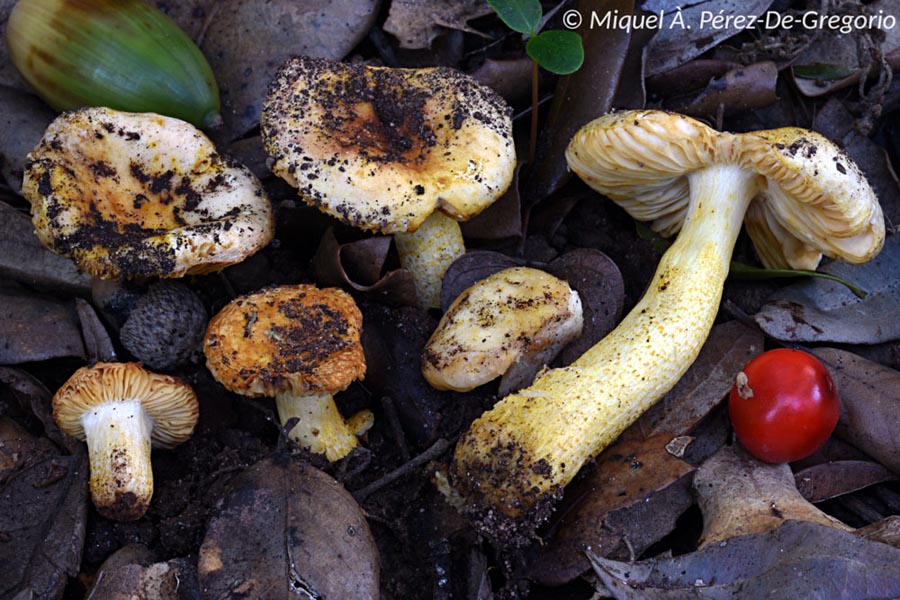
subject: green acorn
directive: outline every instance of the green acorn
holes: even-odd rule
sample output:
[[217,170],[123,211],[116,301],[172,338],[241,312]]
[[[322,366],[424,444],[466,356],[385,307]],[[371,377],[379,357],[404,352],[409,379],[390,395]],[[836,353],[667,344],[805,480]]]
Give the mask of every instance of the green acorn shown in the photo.
[[7,42],[12,62],[37,93],[56,110],[62,111],[87,106],[103,106],[129,112],[153,112],[185,120],[203,129],[209,129],[221,121],[218,88],[208,62],[190,38],[162,12],[140,0],[19,0],[10,15],[7,26]]

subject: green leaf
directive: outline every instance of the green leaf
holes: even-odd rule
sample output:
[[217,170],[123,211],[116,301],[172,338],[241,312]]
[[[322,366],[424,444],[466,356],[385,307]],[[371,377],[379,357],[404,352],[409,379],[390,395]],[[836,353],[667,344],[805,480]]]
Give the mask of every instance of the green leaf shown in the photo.
[[838,277],[822,272],[807,270],[777,269],[769,269],[751,266],[736,261],[732,261],[730,267],[729,275],[742,279],[757,280],[762,280],[778,278],[807,277],[817,277],[837,282],[845,286],[857,297],[863,299],[867,297],[867,292],[854,284]]
[[488,4],[495,10],[500,18],[510,29],[523,34],[533,34],[540,22],[542,15],[542,8],[539,0],[487,0]]
[[543,68],[555,74],[566,75],[577,71],[584,62],[584,51],[581,38],[578,34],[572,31],[555,30],[541,32],[541,33],[528,39],[526,43],[526,53]]
[[809,65],[800,65],[792,67],[792,71],[795,76],[800,78],[824,81],[833,81],[843,79],[854,74],[856,70],[844,65],[820,63],[814,63]]

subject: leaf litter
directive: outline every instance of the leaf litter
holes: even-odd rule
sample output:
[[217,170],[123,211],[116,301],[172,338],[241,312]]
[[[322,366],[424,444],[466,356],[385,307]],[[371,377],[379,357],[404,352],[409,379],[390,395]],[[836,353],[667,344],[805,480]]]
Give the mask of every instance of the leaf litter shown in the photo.
[[[420,351],[439,315],[413,307],[406,273],[398,266],[390,238],[355,233],[305,207],[269,173],[256,129],[261,92],[280,60],[297,51],[392,67],[444,63],[476,74],[508,99],[516,116],[519,152],[526,147],[531,85],[524,40],[505,29],[482,2],[397,1],[381,3],[332,3],[156,2],[202,45],[224,92],[227,125],[212,136],[263,179],[278,213],[278,240],[240,266],[184,280],[212,314],[237,295],[273,283],[308,281],[352,290],[363,310],[368,377],[335,398],[343,413],[375,409],[376,423],[353,459],[333,466],[290,446],[276,423],[272,403],[232,395],[217,385],[196,357],[176,369],[198,390],[202,419],[193,441],[154,457],[158,489],[147,517],[136,523],[116,524],[96,516],[86,496],[82,444],[61,435],[51,420],[50,396],[69,373],[88,361],[131,358],[119,339],[120,324],[146,284],[101,286],[37,244],[18,186],[24,151],[51,114],[28,95],[0,45],[0,112],[16,135],[3,137],[0,227],[0,350],[10,366],[0,369],[1,424],[0,486],[20,512],[1,512],[0,549],[38,548],[34,555],[18,552],[0,578],[3,591],[112,597],[126,591],[142,598],[177,593],[201,595],[274,585],[280,590],[397,597],[591,597],[591,586],[617,597],[755,597],[780,588],[792,596],[860,597],[870,592],[897,592],[900,494],[896,427],[897,369],[895,237],[890,237],[879,263],[859,267],[823,266],[868,289],[865,301],[828,282],[729,282],[721,316],[698,360],[679,384],[574,481],[553,523],[540,532],[541,541],[518,553],[483,540],[438,495],[430,478],[455,438],[501,394],[495,383],[462,395],[434,390],[420,377]],[[643,292],[659,253],[637,234],[629,217],[570,177],[562,155],[576,128],[611,108],[668,107],[732,130],[789,125],[811,126],[840,142],[871,179],[891,225],[900,222],[900,194],[889,122],[898,107],[898,87],[866,61],[880,52],[888,67],[897,64],[893,37],[853,35],[841,40],[778,29],[759,36],[728,29],[709,37],[673,28],[670,33],[582,27],[587,62],[565,78],[540,73],[538,161],[522,168],[505,198],[462,227],[470,250],[446,276],[445,307],[465,286],[507,264],[539,265],[566,279],[582,293],[589,313],[584,334],[556,360],[565,365],[610,330]],[[835,436],[817,457],[793,466],[768,467],[743,459],[730,441],[725,396],[741,364],[766,347],[805,344],[828,364],[842,393],[843,413]],[[730,16],[792,10],[798,3],[708,1],[681,7]],[[609,0],[601,9],[631,15],[635,9],[676,11],[672,2]],[[560,29],[565,3],[546,7],[548,29]],[[45,509],[50,501],[73,508],[64,514]],[[865,5],[893,11],[891,0]],[[0,1],[0,23],[13,4]],[[321,548],[314,561],[303,548]],[[826,525],[793,520],[804,515]]]

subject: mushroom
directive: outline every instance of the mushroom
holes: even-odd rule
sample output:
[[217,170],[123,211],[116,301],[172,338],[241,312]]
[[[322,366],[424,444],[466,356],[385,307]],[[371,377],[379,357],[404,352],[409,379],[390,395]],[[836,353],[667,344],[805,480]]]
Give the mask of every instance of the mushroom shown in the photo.
[[454,300],[425,346],[422,359],[422,372],[428,382],[437,389],[467,391],[503,375],[500,389],[503,394],[526,383],[567,344],[580,335],[583,324],[582,305],[578,294],[565,282],[538,269],[526,267],[512,267],[497,272],[473,284]]
[[200,298],[187,286],[177,281],[163,280],[152,283],[144,295],[139,298],[120,330],[120,342],[133,356],[152,369],[167,370],[187,362],[198,348],[205,332],[207,321],[207,312]]
[[[527,541],[535,524],[544,519],[564,487],[588,459],[596,455],[674,385],[694,361],[716,316],[732,252],[748,204],[758,204],[750,232],[767,265],[796,260],[810,265],[818,252],[856,264],[870,260],[881,248],[884,236],[883,216],[874,193],[855,164],[829,141],[814,132],[793,128],[744,134],[720,133],[692,119],[659,111],[630,111],[608,114],[584,126],[573,138],[566,153],[569,166],[592,187],[618,203],[640,220],[653,219],[658,230],[680,233],[663,257],[643,297],[615,330],[567,367],[542,372],[531,386],[506,397],[475,421],[459,442],[447,474],[439,482],[444,492],[490,534],[513,543]],[[771,225],[769,233],[760,236],[758,228]]]
[[372,412],[364,410],[345,421],[334,403],[333,394],[342,391],[353,381],[364,377],[366,366],[360,339],[362,314],[350,295],[336,288],[320,289],[313,285],[301,284],[271,287],[236,299],[224,307],[209,323],[203,345],[208,367],[215,379],[231,391],[248,396],[274,396],[282,426],[295,417],[299,419],[288,435],[303,447],[314,453],[324,453],[329,461],[341,460],[357,446],[357,438],[371,427],[373,420]]
[[394,235],[402,266],[413,273],[420,304],[427,307],[439,307],[441,278],[448,265],[466,251],[457,221],[470,219],[499,198],[511,183],[516,161],[509,107],[493,91],[460,72],[449,68],[397,69],[350,64],[298,56],[285,62],[272,82],[260,116],[262,137],[274,173],[296,188],[305,202],[354,227]]
[[128,521],[141,518],[148,508],[153,492],[153,476],[151,464],[151,447],[171,449],[189,439],[198,421],[199,411],[197,397],[189,385],[176,378],[150,372],[137,363],[99,363],[78,369],[52,398],[53,415],[56,423],[67,434],[87,443],[90,468],[90,486],[93,502],[100,514],[113,520]]
[[22,192],[31,204],[36,235],[44,245],[56,253],[72,258],[83,271],[103,279],[151,276],[172,277],[211,272],[239,262],[268,244],[275,234],[271,206],[259,181],[247,168],[218,154],[209,138],[187,122],[150,113],[126,113],[96,106],[61,114],[48,127],[39,145],[29,154]]

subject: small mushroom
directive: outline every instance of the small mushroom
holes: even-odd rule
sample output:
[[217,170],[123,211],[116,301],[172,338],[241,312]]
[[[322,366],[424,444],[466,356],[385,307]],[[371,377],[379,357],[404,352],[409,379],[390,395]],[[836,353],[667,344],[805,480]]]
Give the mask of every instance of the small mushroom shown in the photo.
[[167,370],[186,363],[199,348],[206,329],[207,319],[206,309],[197,294],[184,284],[175,281],[163,280],[151,284],[145,294],[139,299],[120,330],[120,342],[136,358],[151,369]]
[[311,284],[272,287],[236,299],[224,307],[209,323],[203,345],[208,367],[216,380],[233,392],[249,396],[274,396],[281,422],[284,426],[293,418],[299,419],[288,435],[312,453],[324,453],[330,462],[346,457],[357,445],[357,437],[372,427],[372,412],[364,410],[345,421],[334,402],[333,395],[364,376],[366,366],[360,339],[362,314],[350,295],[336,288],[319,289]]
[[197,398],[190,386],[179,379],[147,371],[136,363],[98,363],[93,366],[78,369],[56,393],[52,401],[54,420],[66,434],[86,442],[89,454],[91,495],[98,512],[109,519],[128,521],[141,518],[148,508],[153,492],[153,476],[151,464],[151,447],[173,448],[190,438],[198,420],[199,408]]
[[653,219],[657,230],[681,233],[663,256],[643,298],[611,333],[567,367],[543,371],[530,386],[504,398],[474,422],[457,446],[447,479],[440,483],[446,494],[490,534],[510,542],[524,542],[586,460],[600,452],[680,379],[698,354],[715,319],[736,238],[749,205],[760,204],[754,226],[772,225],[770,236],[750,233],[767,264],[792,263],[798,256],[807,265],[818,260],[819,253],[858,264],[876,256],[884,240],[884,221],[876,196],[855,164],[832,143],[814,132],[793,128],[745,134],[720,133],[693,119],[659,111],[628,111],[609,114],[586,125],[577,133],[566,151],[570,168],[595,189],[620,204],[639,220]]
[[101,279],[129,278],[150,276],[173,277],[211,272],[241,261],[268,244],[275,234],[271,205],[259,181],[247,168],[218,154],[209,138],[187,122],[150,113],[126,113],[96,106],[62,114],[50,124],[38,146],[29,154],[22,193],[30,202],[37,236],[48,249],[73,259],[82,270]]
[[514,267],[499,271],[473,284],[454,300],[425,346],[422,361],[423,376],[437,389],[467,391],[503,375],[499,393],[504,394],[529,382],[537,371],[542,368],[567,344],[581,334],[583,323],[582,305],[578,294],[565,282],[538,269],[526,267]]
[[357,228],[394,235],[402,265],[413,273],[420,304],[427,307],[439,307],[441,277],[448,266],[466,251],[457,221],[470,219],[498,199],[511,184],[516,161],[509,107],[494,92],[463,73],[449,68],[397,69],[350,64],[303,57],[287,60],[273,80],[262,110],[261,128],[264,147],[272,159],[272,171],[297,189],[305,202]]

